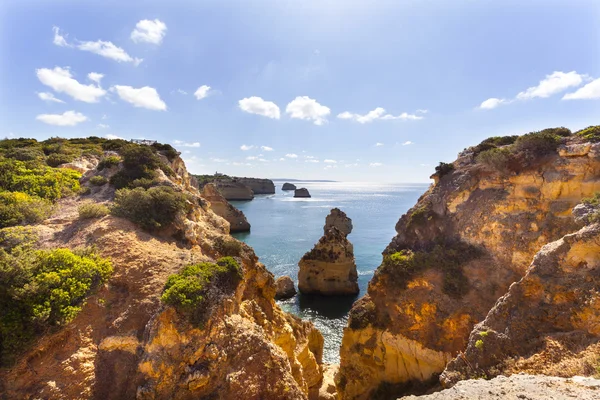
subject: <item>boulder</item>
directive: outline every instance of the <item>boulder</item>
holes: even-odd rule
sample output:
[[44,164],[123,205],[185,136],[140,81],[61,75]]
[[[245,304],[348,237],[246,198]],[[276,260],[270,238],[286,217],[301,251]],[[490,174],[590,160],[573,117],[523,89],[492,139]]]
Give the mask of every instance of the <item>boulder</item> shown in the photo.
[[311,196],[309,192],[306,188],[302,188],[298,189],[295,189],[294,197],[297,198],[310,198]]
[[334,227],[338,229],[342,233],[346,236],[350,234],[353,228],[352,221],[344,212],[337,208],[334,208],[326,218],[324,229],[324,235],[330,228]]
[[278,300],[283,300],[291,298],[295,296],[297,292],[296,291],[294,284],[292,280],[289,276],[282,276],[275,281],[275,286],[276,290],[275,299]]
[[282,189],[283,190],[296,190],[296,186],[294,184],[288,183],[287,182],[283,184]]
[[204,186],[201,193],[202,197],[210,202],[210,207],[214,213],[228,221],[230,225],[230,233],[250,231],[250,225],[245,216],[244,213],[233,206],[223,197],[214,184],[210,183]]

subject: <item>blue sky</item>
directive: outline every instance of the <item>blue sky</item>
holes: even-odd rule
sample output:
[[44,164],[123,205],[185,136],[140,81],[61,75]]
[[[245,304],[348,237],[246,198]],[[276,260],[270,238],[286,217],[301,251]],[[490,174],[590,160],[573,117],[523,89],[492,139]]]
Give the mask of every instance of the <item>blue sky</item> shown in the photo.
[[182,153],[190,170],[197,173],[222,172],[244,176],[395,182],[426,182],[438,161],[452,161],[459,151],[490,136],[521,133],[558,125],[574,129],[600,124],[600,2],[593,0],[531,1],[419,0],[412,1],[292,0],[218,1],[52,1],[4,0],[0,6],[0,137],[49,137],[116,136],[126,138],[148,138],[174,144]]

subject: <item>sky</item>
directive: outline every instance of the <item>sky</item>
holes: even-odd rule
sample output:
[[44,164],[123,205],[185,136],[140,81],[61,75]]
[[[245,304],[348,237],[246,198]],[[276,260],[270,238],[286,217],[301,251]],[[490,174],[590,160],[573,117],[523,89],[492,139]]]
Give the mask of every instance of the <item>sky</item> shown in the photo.
[[154,139],[177,147],[192,173],[225,173],[238,176],[380,182],[428,182],[437,162],[454,160],[458,152],[490,136],[516,134],[562,125],[575,130],[600,123],[600,1],[594,0],[478,0],[344,0],[64,1],[3,0],[0,6],[0,137],[66,138],[91,136]]

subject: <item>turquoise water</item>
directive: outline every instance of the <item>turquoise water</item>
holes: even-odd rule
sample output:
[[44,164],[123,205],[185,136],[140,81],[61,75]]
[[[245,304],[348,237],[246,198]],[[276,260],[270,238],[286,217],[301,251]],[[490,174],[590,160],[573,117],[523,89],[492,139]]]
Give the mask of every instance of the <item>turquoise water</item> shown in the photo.
[[306,187],[313,197],[309,199],[295,199],[292,192],[281,192],[282,181],[275,181],[276,195],[258,195],[252,201],[231,203],[244,212],[252,227],[250,233],[238,233],[233,236],[253,247],[261,262],[277,277],[288,275],[297,283],[298,262],[303,255],[310,250],[322,235],[325,219],[331,208],[338,207],[352,219],[354,231],[347,237],[353,245],[359,277],[360,295],[347,297],[330,297],[298,295],[291,299],[279,303],[283,309],[313,322],[325,337],[324,360],[329,363],[339,362],[339,348],[349,309],[355,300],[366,293],[368,283],[381,261],[381,254],[396,233],[394,227],[400,216],[416,203],[417,199],[427,188],[429,184],[389,184],[330,182],[293,182],[298,187]]

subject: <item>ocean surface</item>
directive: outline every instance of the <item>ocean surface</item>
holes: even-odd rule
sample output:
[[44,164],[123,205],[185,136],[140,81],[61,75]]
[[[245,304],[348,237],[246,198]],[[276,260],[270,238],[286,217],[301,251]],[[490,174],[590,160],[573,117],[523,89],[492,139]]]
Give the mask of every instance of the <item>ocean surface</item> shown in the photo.
[[277,277],[289,275],[297,285],[298,262],[305,253],[310,250],[323,234],[325,219],[331,209],[337,207],[344,211],[352,220],[354,231],[347,237],[353,244],[359,278],[360,295],[356,296],[338,297],[307,296],[299,294],[293,298],[279,303],[283,309],[315,324],[325,337],[324,362],[339,363],[339,347],[352,303],[366,293],[368,283],[382,259],[381,254],[396,233],[394,228],[401,215],[416,203],[417,199],[428,188],[428,184],[390,184],[331,182],[293,182],[298,188],[306,187],[312,195],[311,199],[294,199],[292,191],[281,191],[283,181],[274,181],[276,188],[275,195],[258,195],[251,201],[231,203],[243,211],[251,225],[251,232],[234,234],[235,237],[253,247],[261,262]]

